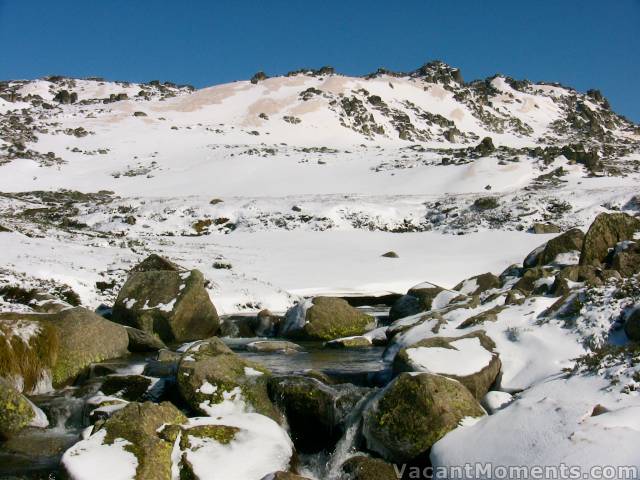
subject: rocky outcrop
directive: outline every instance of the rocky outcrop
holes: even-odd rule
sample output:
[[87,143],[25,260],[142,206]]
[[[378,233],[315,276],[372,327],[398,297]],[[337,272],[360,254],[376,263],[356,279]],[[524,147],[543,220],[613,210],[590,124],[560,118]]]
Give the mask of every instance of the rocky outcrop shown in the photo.
[[402,348],[395,357],[393,364],[394,372],[427,372],[444,376],[457,380],[469,390],[478,401],[487,393],[499,374],[501,367],[501,362],[498,354],[495,350],[495,342],[482,331],[478,331],[459,337],[434,337],[422,340],[408,347]]
[[634,240],[634,235],[640,231],[640,220],[625,213],[601,213],[595,219],[584,238],[584,242],[580,257],[580,265],[590,265],[598,267],[603,265],[606,261],[609,254],[609,250],[614,247],[620,242],[628,240]]
[[291,308],[286,315],[280,331],[280,335],[291,338],[328,341],[337,338],[360,335],[375,327],[375,319],[350,306],[344,299],[328,297],[317,297],[312,300],[303,301]]
[[149,270],[145,270],[131,273],[120,292],[113,308],[113,321],[145,331],[156,334],[165,342],[179,342],[195,340],[209,337],[215,334],[219,327],[219,319],[215,308],[210,299],[205,287],[203,274],[197,270],[183,272],[174,270]]
[[468,389],[457,381],[446,377],[427,373],[416,374],[402,373],[378,394],[366,408],[363,417],[363,432],[368,448],[392,462],[403,462],[414,459],[428,451],[430,447],[447,433],[457,427],[460,421],[466,417],[478,417],[483,415],[484,411]]

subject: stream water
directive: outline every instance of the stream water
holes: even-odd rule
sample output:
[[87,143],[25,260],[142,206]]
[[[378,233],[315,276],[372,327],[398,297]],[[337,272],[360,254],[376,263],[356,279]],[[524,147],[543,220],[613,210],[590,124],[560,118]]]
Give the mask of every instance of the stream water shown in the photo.
[[[43,395],[31,397],[32,401],[46,413],[50,424],[48,429],[29,428],[0,445],[0,480],[35,479],[65,479],[65,475],[59,466],[60,459],[65,450],[79,439],[83,430],[91,425],[86,400],[97,393],[106,374],[142,374],[146,364],[156,356],[153,352],[147,355],[135,355],[94,365],[90,373],[70,387]],[[289,355],[278,353],[255,353],[246,350],[246,345],[258,338],[223,339],[239,355],[262,364],[277,375],[302,373],[309,370],[319,371],[342,383],[350,383],[361,386],[381,386],[387,383],[390,376],[389,365],[382,361],[383,347],[358,348],[354,349],[324,348],[321,342],[299,342],[305,352]],[[312,455],[301,455],[301,469],[307,475],[323,479],[338,478],[334,474],[341,458],[346,458],[351,449],[357,426],[358,410],[363,405],[364,397],[352,414],[354,420],[348,421],[344,436],[338,443],[334,452]]]

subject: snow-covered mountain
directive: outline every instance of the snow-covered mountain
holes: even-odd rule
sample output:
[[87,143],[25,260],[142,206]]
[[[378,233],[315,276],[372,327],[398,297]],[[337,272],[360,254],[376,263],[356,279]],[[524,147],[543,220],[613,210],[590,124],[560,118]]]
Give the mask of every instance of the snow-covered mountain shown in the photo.
[[[384,240],[369,242],[358,238],[366,232],[437,232],[457,234],[487,231],[527,231],[537,222],[552,222],[563,228],[587,225],[600,209],[635,209],[637,205],[629,201],[637,189],[640,142],[640,128],[612,111],[598,90],[584,94],[556,84],[533,83],[499,76],[465,84],[458,69],[434,61],[408,74],[382,70],[362,78],[342,76],[327,68],[299,71],[271,79],[259,72],[252,79],[202,89],[157,82],[142,84],[51,77],[34,81],[12,81],[0,83],[0,219],[5,227],[50,242],[58,234],[57,250],[98,242],[141,250],[158,248],[208,264],[227,261],[238,269],[209,272],[226,288],[222,276],[260,278],[272,288],[298,291],[403,290],[426,275],[417,265],[433,262],[428,249],[389,277],[386,263],[361,276],[332,280],[339,273],[315,274],[316,281],[302,281],[295,252],[318,249],[317,238],[304,232],[353,231],[353,243],[392,249],[409,240],[405,237],[366,235]],[[463,276],[491,266],[477,261],[463,263],[477,270],[451,268],[451,275],[427,271],[444,284],[454,284]],[[325,242],[330,257],[344,253],[358,265],[374,253],[343,252],[344,238]],[[264,256],[277,255],[272,248],[238,254],[244,241],[245,249],[261,245],[283,246],[279,268],[259,264]],[[105,299],[94,289],[95,275],[111,269],[102,262],[79,289],[88,300]],[[238,310],[257,302],[248,292],[231,295],[227,310]],[[509,245],[523,244],[510,258],[514,261],[538,240],[522,235]],[[37,193],[62,189],[91,195]],[[17,263],[12,253],[6,252],[4,263]],[[257,231],[269,237],[255,244]],[[205,246],[210,253],[203,259],[199,250]],[[259,259],[246,266],[247,256]],[[473,236],[459,245],[477,242]],[[288,276],[273,273],[285,268]]]

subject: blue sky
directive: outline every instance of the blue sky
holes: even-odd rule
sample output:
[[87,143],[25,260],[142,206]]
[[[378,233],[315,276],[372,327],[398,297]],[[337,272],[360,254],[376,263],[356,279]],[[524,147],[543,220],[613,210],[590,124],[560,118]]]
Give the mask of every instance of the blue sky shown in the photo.
[[561,82],[579,89],[600,88],[617,111],[640,123],[640,0],[537,0],[533,2],[476,0],[384,0],[261,0],[206,1],[130,0],[0,0],[0,79],[33,78],[53,74],[76,76],[102,76],[109,79],[140,81],[159,79],[202,86],[248,78],[259,69],[273,75],[304,67],[334,66],[340,73],[362,75],[382,66],[399,71],[413,70],[430,59],[440,59],[460,68],[466,80],[486,77],[498,72],[518,78]]

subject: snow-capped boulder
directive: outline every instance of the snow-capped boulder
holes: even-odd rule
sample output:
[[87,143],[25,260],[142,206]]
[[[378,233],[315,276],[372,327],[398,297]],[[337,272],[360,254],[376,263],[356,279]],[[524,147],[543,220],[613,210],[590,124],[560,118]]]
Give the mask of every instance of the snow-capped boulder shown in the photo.
[[394,360],[393,366],[395,372],[427,372],[453,378],[469,389],[476,399],[482,399],[496,379],[500,371],[501,365],[498,353],[494,351],[495,347],[493,340],[482,331],[477,331],[461,337],[434,337],[423,340],[400,350]]
[[160,270],[132,272],[119,293],[113,308],[113,320],[119,323],[131,326],[144,331],[155,333],[164,341],[190,341],[209,337],[215,334],[219,327],[219,318],[206,290],[204,278],[201,272],[197,270],[186,271]]
[[493,322],[497,321],[499,313],[503,311],[506,307],[503,305],[497,305],[493,307],[480,313],[468,318],[461,323],[457,328],[462,329],[468,328],[474,326],[481,325],[487,322]]
[[180,425],[188,420],[175,406],[167,402],[157,404],[146,402],[144,403],[131,403],[115,413],[99,427],[95,427],[89,436],[66,451],[62,459],[62,465],[73,480],[95,479],[97,472],[108,472],[108,479],[162,480],[172,478],[172,454],[176,439],[166,435],[168,425]]
[[464,295],[479,295],[482,293],[495,288],[500,288],[501,282],[499,278],[490,272],[489,272],[472,277],[461,282],[454,287],[453,290],[457,291]]
[[26,392],[45,391],[53,386],[58,387],[70,382],[84,369],[93,363],[127,355],[129,339],[125,328],[107,320],[84,308],[76,307],[53,314],[32,314],[10,313],[0,314],[0,346],[0,371],[0,375],[10,380],[21,390]]
[[[175,451],[175,458],[180,460],[177,469],[180,473],[180,477],[201,480],[236,479],[261,479],[275,471],[285,471],[289,469],[294,452],[292,443],[284,429],[271,419],[255,413],[231,414],[216,417],[208,417],[192,418],[179,430],[180,438]],[[285,477],[276,477],[296,479],[301,477]]]
[[432,445],[457,426],[465,417],[479,417],[484,415],[484,411],[472,394],[458,381],[442,376],[426,373],[415,374],[403,373],[377,394],[366,408],[363,415],[363,432],[368,449],[373,451],[392,462],[404,462],[415,458],[428,451]]
[[300,338],[327,341],[348,336],[361,335],[375,327],[375,319],[351,306],[344,299],[329,297],[317,297],[311,300],[302,301],[287,311],[284,321],[280,330],[280,335],[291,338]]
[[510,393],[506,392],[498,391],[488,391],[481,401],[481,405],[491,414],[495,413],[508,405],[513,401],[513,397]]
[[341,479],[346,480],[397,480],[398,476],[394,467],[390,464],[380,459],[362,455],[356,455],[344,462],[341,467],[342,473]]
[[[4,379],[0,377],[0,440],[5,439],[18,432],[28,426],[36,424],[39,426],[48,426],[40,422],[42,412],[33,405],[28,399],[15,389]],[[46,415],[44,419],[46,422]]]
[[270,400],[267,391],[267,381],[270,372],[261,365],[244,359],[235,354],[216,337],[192,345],[186,350],[178,366],[177,378],[179,393],[192,409],[206,415],[215,415],[221,413],[254,411],[270,417],[278,421],[282,419]]
[[344,385],[329,386],[314,378],[292,375],[270,378],[269,385],[269,396],[280,408],[284,413],[291,431],[293,441],[299,451],[306,453],[318,452],[334,445],[341,435],[344,420],[355,404],[360,400],[365,389]]
[[600,266],[605,263],[610,249],[616,246],[620,242],[628,240],[634,240],[634,235],[640,231],[640,220],[625,213],[601,213],[596,218],[591,225],[585,236],[583,246],[580,257],[580,265],[587,265]]

